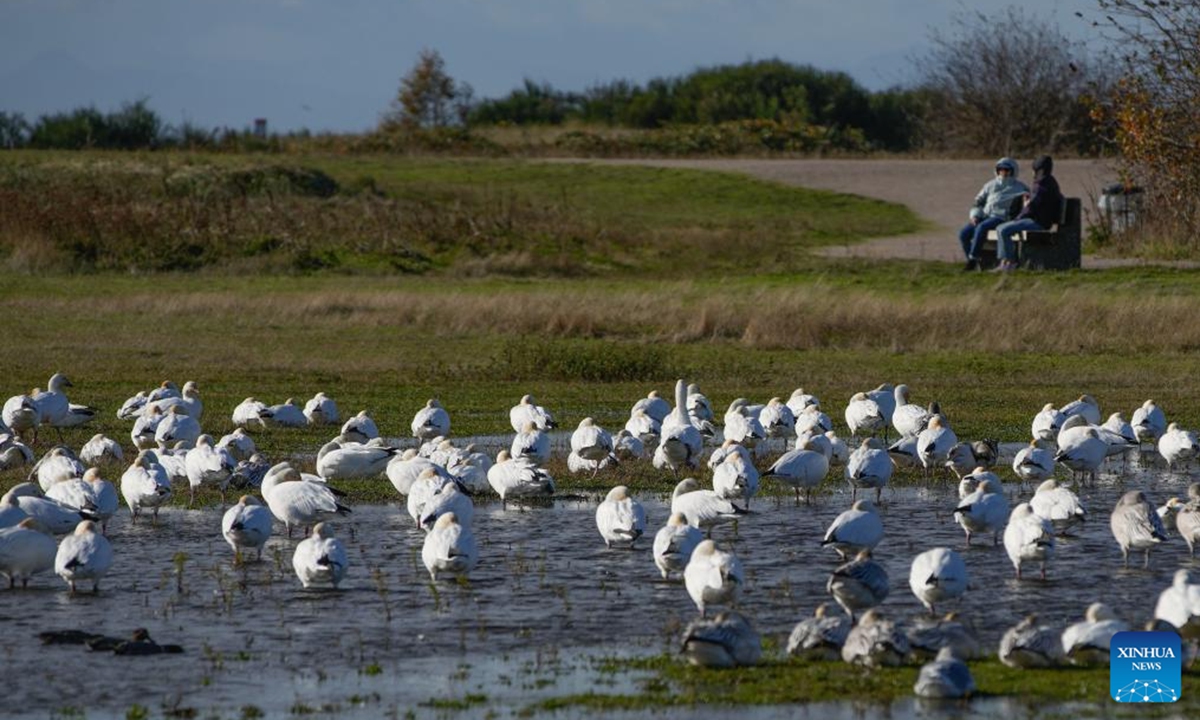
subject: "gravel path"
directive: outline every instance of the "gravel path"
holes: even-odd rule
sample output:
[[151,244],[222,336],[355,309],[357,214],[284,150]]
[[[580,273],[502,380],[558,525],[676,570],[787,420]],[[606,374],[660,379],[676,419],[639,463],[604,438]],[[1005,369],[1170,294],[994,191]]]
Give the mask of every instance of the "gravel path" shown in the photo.
[[[830,247],[822,251],[826,256],[912,259],[962,262],[962,255],[956,232],[966,221],[970,202],[979,189],[991,176],[992,159],[964,160],[879,159],[727,160],[637,160],[605,161],[605,162],[732,171],[783,183],[855,194],[900,203],[907,206],[927,221],[928,229],[912,234],[877,239],[854,245]],[[1087,160],[1056,160],[1055,173],[1065,195],[1082,198],[1085,229],[1099,218],[1095,208],[1101,187],[1116,180],[1117,172],[1107,161]],[[1094,268],[1144,264],[1144,261],[1103,258],[1083,255],[1083,268]],[[1021,178],[1028,183],[1032,179],[1031,159],[1021,159]]]

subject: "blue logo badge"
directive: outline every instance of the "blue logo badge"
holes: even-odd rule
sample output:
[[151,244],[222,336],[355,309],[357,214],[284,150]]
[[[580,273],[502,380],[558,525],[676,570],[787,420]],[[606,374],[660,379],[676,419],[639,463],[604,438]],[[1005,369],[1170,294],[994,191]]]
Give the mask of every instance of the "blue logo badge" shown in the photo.
[[1122,703],[1173,702],[1179,699],[1181,691],[1181,671],[1182,665],[1180,636],[1170,632],[1154,632],[1127,631],[1117,633],[1113,636],[1110,645],[1110,693],[1114,700]]

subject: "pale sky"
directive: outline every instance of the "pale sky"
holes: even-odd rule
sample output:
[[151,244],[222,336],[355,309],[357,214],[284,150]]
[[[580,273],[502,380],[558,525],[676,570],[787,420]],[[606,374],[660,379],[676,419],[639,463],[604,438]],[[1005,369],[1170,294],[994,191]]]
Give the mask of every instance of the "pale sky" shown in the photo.
[[1097,16],[1096,0],[623,0],[19,0],[0,0],[0,111],[21,112],[31,121],[41,114],[91,105],[108,112],[143,96],[165,122],[177,125],[186,119],[203,127],[249,127],[254,117],[267,117],[271,130],[360,131],[374,127],[423,47],[440,51],[450,75],[473,86],[476,98],[501,97],[529,78],[561,90],[578,90],[620,78],[643,84],[651,78],[681,76],[699,67],[771,58],[847,72],[870,90],[881,89],[911,80],[911,58],[925,51],[931,28],[947,29],[954,14],[963,10],[989,13],[1012,4],[1053,22],[1069,37],[1087,40],[1091,29],[1074,12]]

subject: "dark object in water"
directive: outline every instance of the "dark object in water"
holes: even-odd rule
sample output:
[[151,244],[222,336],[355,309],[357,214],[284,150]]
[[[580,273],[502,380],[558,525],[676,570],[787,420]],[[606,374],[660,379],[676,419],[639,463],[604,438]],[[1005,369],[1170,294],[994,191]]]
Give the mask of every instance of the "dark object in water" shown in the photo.
[[38,638],[43,644],[50,645],[64,645],[68,644],[79,645],[87,644],[90,641],[102,639],[104,635],[78,630],[59,630],[55,631],[45,631],[38,633]]
[[91,651],[98,652],[110,651],[117,655],[136,655],[175,654],[184,652],[182,646],[170,644],[161,645],[152,640],[146,628],[137,628],[130,638],[111,637],[102,634],[76,630],[45,631],[37,634],[43,644],[63,644],[86,645]]

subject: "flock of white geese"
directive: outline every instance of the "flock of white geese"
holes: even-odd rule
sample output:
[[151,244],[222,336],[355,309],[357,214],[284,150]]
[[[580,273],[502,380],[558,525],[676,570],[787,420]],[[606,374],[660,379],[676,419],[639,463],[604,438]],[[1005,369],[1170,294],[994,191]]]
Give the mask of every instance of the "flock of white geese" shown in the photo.
[[[754,521],[748,510],[764,479],[772,478],[808,500],[838,464],[852,489],[852,505],[829,525],[822,541],[844,560],[825,586],[833,600],[794,627],[786,649],[794,656],[874,666],[900,664],[927,657],[914,690],[924,697],[962,697],[975,690],[967,662],[982,655],[974,629],[955,614],[908,629],[877,609],[891,590],[886,570],[871,557],[885,530],[876,506],[896,467],[917,465],[928,473],[952,471],[958,479],[960,500],[953,516],[970,543],[975,535],[1002,542],[1018,580],[1027,566],[1036,566],[1044,579],[1058,540],[1088,515],[1075,492],[1053,476],[1061,464],[1080,482],[1093,481],[1104,461],[1136,453],[1156,453],[1173,470],[1186,465],[1200,449],[1194,434],[1177,426],[1149,399],[1126,420],[1117,412],[1102,422],[1097,402],[1088,394],[1057,408],[1048,403],[1031,421],[1031,442],[1012,459],[1013,473],[1037,491],[1013,508],[995,471],[996,442],[961,443],[935,402],[927,408],[910,402],[908,387],[887,385],[851,396],[844,412],[852,447],[838,436],[817,398],[801,389],[762,405],[733,400],[719,425],[708,400],[697,387],[678,380],[673,404],[653,392],[633,404],[626,425],[614,435],[586,417],[570,435],[569,471],[596,475],[612,465],[648,457],[655,467],[678,477],[669,519],[653,536],[653,559],[663,578],[679,577],[701,615],[686,631],[682,650],[693,663],[723,667],[755,664],[763,654],[760,638],[749,619],[732,609],[746,580],[739,559],[710,538],[715,525]],[[269,405],[249,397],[232,410],[233,432],[216,439],[202,431],[204,408],[196,383],[167,383],[126,400],[116,415],[132,423],[130,439],[137,452],[115,486],[101,475],[101,466],[125,463],[122,443],[96,434],[77,453],[61,443],[36,458],[39,434],[85,424],[96,411],[68,401],[69,379],[56,373],[44,389],[5,401],[0,429],[0,469],[29,466],[29,478],[0,497],[0,570],[14,587],[51,568],[76,592],[77,583],[91,583],[94,592],[112,564],[114,550],[104,532],[122,497],[135,520],[149,512],[151,521],[184,481],[192,497],[201,487],[251,489],[223,514],[221,531],[239,563],[247,552],[260,555],[278,520],[289,537],[297,527],[306,532],[292,554],[295,573],[304,587],[338,586],[348,568],[347,553],[327,520],[351,513],[331,480],[385,476],[404,499],[413,521],[427,532],[421,556],[432,580],[468,575],[480,559],[472,530],[473,498],[492,491],[505,503],[554,495],[555,483],[544,467],[552,452],[553,415],[527,394],[509,411],[514,440],[494,458],[450,441],[450,414],[434,399],[415,413],[410,429],[421,446],[402,450],[386,442],[365,410],[342,423],[336,403],[321,392],[305,403]],[[1094,603],[1081,621],[1060,632],[1030,616],[1004,634],[998,653],[1003,663],[1020,668],[1107,662],[1110,639],[1128,626],[1104,603]],[[1144,564],[1173,529],[1192,550],[1200,535],[1200,484],[1191,484],[1186,495],[1157,508],[1139,489],[1124,493],[1110,515],[1111,531],[1127,562],[1130,551],[1144,552]],[[966,593],[970,573],[959,552],[936,546],[913,557],[908,586],[933,617],[938,606]],[[257,452],[251,431],[300,425],[341,426],[338,436],[319,449],[313,475],[284,462],[271,464]],[[1200,638],[1200,584],[1182,568],[1159,597],[1151,624],[1178,632],[1188,643]],[[596,509],[596,526],[606,546],[632,546],[646,531],[646,513],[625,485],[613,487]],[[762,473],[755,467],[769,444],[791,443],[795,443]],[[692,476],[704,463],[711,472],[711,489]],[[875,500],[856,498],[859,491],[875,490]]]

